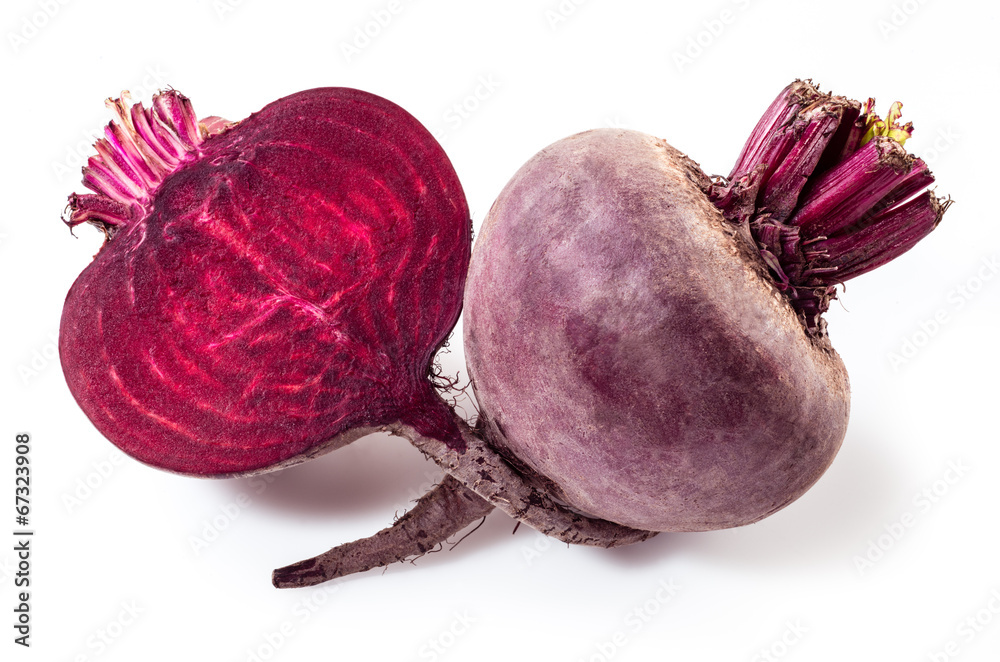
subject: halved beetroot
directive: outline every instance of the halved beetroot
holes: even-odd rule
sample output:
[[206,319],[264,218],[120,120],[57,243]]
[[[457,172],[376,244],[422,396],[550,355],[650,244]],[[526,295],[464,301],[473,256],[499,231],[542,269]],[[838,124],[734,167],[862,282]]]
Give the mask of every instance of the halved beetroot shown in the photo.
[[421,553],[496,507],[568,543],[619,544],[651,535],[568,511],[497,456],[442,399],[431,380],[433,356],[458,320],[471,250],[471,221],[460,182],[439,144],[412,116],[383,98],[348,88],[323,88],[291,95],[236,124],[212,116],[199,122],[187,98],[172,90],[155,96],[151,108],[107,100],[116,115],[84,171],[84,184],[96,194],[70,196],[70,227],[89,221],[105,232],[107,242],[68,293],[60,331],[60,357],[71,392],[100,431],[132,457],[162,469],[196,476],[221,477],[269,471],[306,460],[378,430],[404,437],[451,474],[387,533],[275,571],[277,586],[302,586]]
[[393,103],[372,94],[349,88],[319,88],[287,96],[236,124],[212,117],[199,123],[187,98],[172,90],[156,95],[151,108],[127,107],[124,98],[107,102],[117,115],[84,172],[84,182],[96,195],[71,195],[69,225],[89,222],[103,229],[108,240],[68,293],[60,329],[60,357],[71,392],[98,429],[126,453],[148,464],[179,473],[207,476],[247,474],[289,465],[343,445],[383,425],[401,423],[456,448],[464,447],[453,417],[428,380],[432,359],[458,319],[471,246],[471,220],[460,182],[441,146],[415,118]]

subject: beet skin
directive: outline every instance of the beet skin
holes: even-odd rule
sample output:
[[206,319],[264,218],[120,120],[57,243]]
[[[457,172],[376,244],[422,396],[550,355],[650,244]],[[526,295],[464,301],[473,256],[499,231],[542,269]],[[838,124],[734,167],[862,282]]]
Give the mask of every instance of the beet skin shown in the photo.
[[661,140],[638,132],[606,129],[581,133],[551,145],[525,164],[503,190],[486,219],[474,251],[465,298],[465,343],[468,365],[490,442],[580,512],[639,529],[658,531],[700,531],[743,525],[766,517],[803,494],[829,466],[846,435],[850,389],[844,365],[825,337],[808,334],[789,301],[780,293],[745,229],[726,220],[705,195],[711,183],[695,164]]

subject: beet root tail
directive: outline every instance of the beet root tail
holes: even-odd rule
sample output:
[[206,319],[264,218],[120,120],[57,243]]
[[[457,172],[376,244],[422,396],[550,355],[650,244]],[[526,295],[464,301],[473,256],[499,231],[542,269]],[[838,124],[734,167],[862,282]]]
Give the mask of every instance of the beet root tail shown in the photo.
[[277,569],[272,573],[272,582],[276,588],[297,588],[316,585],[337,578],[421,556],[431,551],[440,543],[493,510],[493,506],[448,474],[441,482],[418,500],[417,505],[400,518],[391,526],[371,536],[338,546],[321,555]]
[[655,536],[657,532],[631,528],[617,523],[581,514],[558,503],[548,492],[534,485],[497,453],[486,440],[464,422],[456,419],[456,423],[463,437],[464,450],[459,451],[440,439],[424,436],[411,426],[399,425],[392,433],[406,438],[419,450],[480,497],[515,519],[546,535],[565,543],[610,548],[636,543]]
[[[609,548],[638,542],[654,536],[657,532],[634,529],[612,522],[583,515],[564,507],[528,480],[503,459],[490,445],[463,421],[452,413],[455,435],[462,435],[458,443],[422,435],[414,426],[400,423],[383,427],[384,431],[406,439],[447,472],[444,479],[420,498],[415,506],[392,525],[371,536],[338,546],[321,555],[274,570],[271,582],[278,588],[304,587],[422,556],[496,508],[542,533],[567,543]],[[443,427],[436,435],[449,440],[451,432]]]

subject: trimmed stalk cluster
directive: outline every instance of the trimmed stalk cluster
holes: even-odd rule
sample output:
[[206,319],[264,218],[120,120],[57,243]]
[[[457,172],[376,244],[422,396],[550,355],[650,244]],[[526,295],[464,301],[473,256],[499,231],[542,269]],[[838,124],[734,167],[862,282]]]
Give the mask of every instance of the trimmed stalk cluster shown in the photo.
[[140,101],[129,107],[130,95],[125,91],[118,99],[108,98],[105,103],[116,117],[104,128],[105,137],[94,142],[97,152],[83,169],[83,184],[96,193],[70,196],[68,225],[72,228],[87,221],[102,230],[109,240],[130,219],[143,216],[154,192],[169,174],[198,155],[200,145],[209,137],[224,130],[230,123],[218,117],[209,117],[199,121],[188,98],[175,90],[166,90],[154,96],[150,108],[145,108]]
[[880,266],[906,252],[936,227],[950,202],[940,199],[927,189],[935,180],[924,161],[907,153],[903,145],[913,132],[912,123],[899,124],[902,104],[895,101],[884,121],[874,111],[874,99],[862,103],[821,92],[808,81],[797,81],[783,90],[755,127],[728,178],[713,183],[710,198],[730,221],[747,225],[779,288],[785,292],[812,333],[823,330],[822,316],[835,296],[835,286]]

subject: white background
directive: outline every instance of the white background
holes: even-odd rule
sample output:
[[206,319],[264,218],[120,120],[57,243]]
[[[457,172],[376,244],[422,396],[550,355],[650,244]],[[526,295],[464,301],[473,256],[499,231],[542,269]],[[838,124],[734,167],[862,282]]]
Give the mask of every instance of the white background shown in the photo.
[[[998,59],[996,4],[907,0],[651,2],[612,0],[481,3],[436,0],[343,2],[175,0],[161,3],[102,0],[7,0],[3,7],[0,256],[3,305],[0,417],[2,518],[0,625],[4,660],[212,661],[373,659],[734,660],[913,660],[995,661],[1000,653],[1000,476],[997,440],[999,279],[988,261],[1000,258],[995,153]],[[54,345],[64,293],[101,245],[101,234],[84,226],[72,237],[59,218],[95,132],[109,119],[102,100],[128,87],[146,102],[156,87],[172,85],[191,98],[198,113],[236,120],[289,93],[316,86],[355,86],[395,100],[441,136],[465,187],[477,227],[504,182],[538,149],[574,131],[623,125],[663,137],[714,173],[726,174],[754,123],[777,92],[796,77],[811,77],[825,89],[856,98],[876,97],[882,113],[897,98],[917,130],[909,146],[931,164],[942,192],[958,200],[938,230],[903,259],[852,283],[828,315],[830,333],[852,376],[853,400],[851,427],[835,465],[805,497],[763,522],[737,530],[661,536],[630,548],[608,551],[555,544],[497,512],[457,549],[317,589],[278,591],[269,585],[270,570],[382,528],[441,473],[400,439],[372,438],[274,476],[274,480],[201,481],[162,473],[118,457],[77,408],[64,383]],[[32,648],[13,645],[13,439],[24,430],[33,436]],[[452,373],[463,368],[459,340],[444,363]],[[212,539],[196,554],[194,537]],[[678,587],[669,601],[661,582]]]

